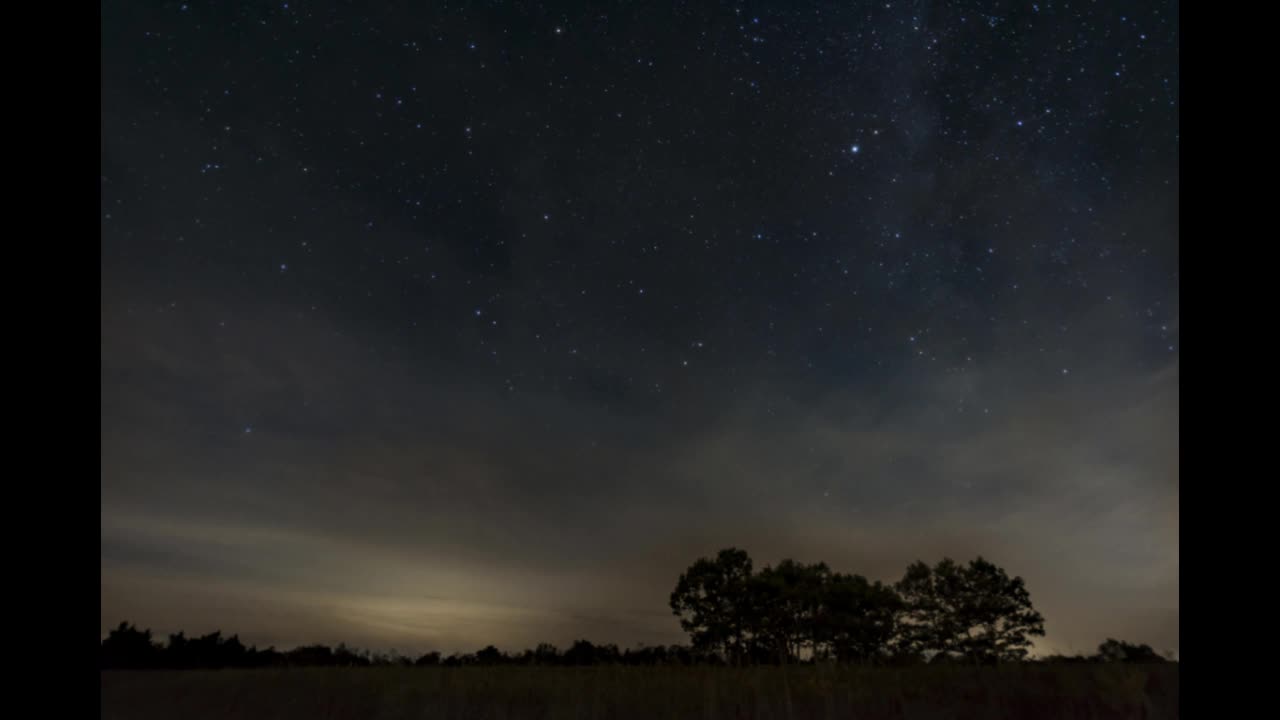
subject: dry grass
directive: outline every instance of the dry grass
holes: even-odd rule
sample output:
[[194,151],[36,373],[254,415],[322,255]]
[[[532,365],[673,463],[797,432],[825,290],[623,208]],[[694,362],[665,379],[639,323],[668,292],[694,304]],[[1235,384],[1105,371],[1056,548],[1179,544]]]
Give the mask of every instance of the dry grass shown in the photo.
[[103,672],[101,702],[103,719],[201,720],[205,718],[258,718],[276,720],[511,720],[607,718],[657,720],[662,718],[783,720],[835,718],[925,720],[936,718],[971,720],[1026,718],[1045,719],[1178,718],[1178,666],[1090,665],[1029,665],[990,668],[958,667],[870,668],[843,667],[737,668],[533,667],[294,669],[201,671]]

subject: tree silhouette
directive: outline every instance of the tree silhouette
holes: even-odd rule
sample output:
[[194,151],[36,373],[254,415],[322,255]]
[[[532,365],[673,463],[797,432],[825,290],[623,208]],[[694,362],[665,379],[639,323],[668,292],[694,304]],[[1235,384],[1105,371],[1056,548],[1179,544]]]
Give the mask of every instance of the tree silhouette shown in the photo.
[[823,611],[819,618],[819,636],[828,645],[830,653],[837,661],[868,663],[885,659],[897,630],[897,619],[903,605],[895,590],[878,582],[871,583],[863,576],[836,573],[829,577],[824,592],[825,599]]
[[751,579],[748,590],[750,605],[747,622],[748,634],[765,656],[775,656],[779,661],[790,662],[800,658],[806,649],[817,654],[821,640],[818,619],[824,613],[826,586],[830,578],[830,571],[824,563],[808,565],[786,558],[774,567],[766,567]]
[[336,664],[332,649],[324,645],[313,645],[309,646],[301,646],[285,654],[286,662],[291,665],[302,666],[328,666]]
[[1109,638],[1098,647],[1097,659],[1105,662],[1140,663],[1162,663],[1167,661],[1146,644],[1138,645]]
[[1064,655],[1059,653],[1055,653],[1040,658],[1038,662],[1049,664],[1077,664],[1095,662],[1097,661],[1096,656],[1087,657],[1081,654],[1069,655]]
[[100,660],[103,668],[125,668],[132,669],[154,667],[159,660],[159,648],[152,643],[150,629],[139,631],[131,624],[122,621],[117,628],[109,633],[108,637],[101,643]]
[[490,645],[476,652],[474,656],[476,664],[481,665],[494,665],[503,664],[506,659],[505,655],[492,645]]
[[533,659],[536,664],[545,665],[555,665],[559,663],[560,659],[560,653],[557,647],[549,643],[539,643],[533,652]]
[[737,663],[743,658],[748,637],[747,626],[750,614],[751,602],[749,588],[752,572],[752,561],[745,551],[734,548],[720,550],[715,559],[699,558],[679,578],[675,589],[670,596],[670,606],[674,614],[680,617],[680,625],[690,636],[694,649],[700,651],[721,652]]
[[962,567],[946,557],[932,568],[919,561],[911,565],[896,588],[904,603],[898,646],[909,653],[955,656],[971,661],[988,663],[1024,659],[1031,644],[1030,636],[1044,636],[1043,617],[1034,610],[1023,581],[1020,577],[1009,578],[1004,570],[980,557]]
[[414,666],[436,666],[440,664],[441,660],[440,653],[433,651],[419,656],[414,662]]

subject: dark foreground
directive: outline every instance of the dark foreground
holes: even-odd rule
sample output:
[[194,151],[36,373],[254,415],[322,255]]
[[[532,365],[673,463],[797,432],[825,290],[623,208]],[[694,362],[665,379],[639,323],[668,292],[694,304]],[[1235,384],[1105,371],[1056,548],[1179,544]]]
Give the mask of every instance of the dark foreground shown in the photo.
[[655,719],[662,718],[733,719],[850,718],[867,719],[1043,719],[1178,718],[1178,665],[1093,665],[976,667],[856,668],[852,667],[670,668],[604,667],[564,668],[517,667],[473,668],[335,668],[198,671],[103,671],[100,717],[196,720],[207,718],[256,718],[286,720],[384,720],[417,718],[447,720],[506,720],[581,718]]

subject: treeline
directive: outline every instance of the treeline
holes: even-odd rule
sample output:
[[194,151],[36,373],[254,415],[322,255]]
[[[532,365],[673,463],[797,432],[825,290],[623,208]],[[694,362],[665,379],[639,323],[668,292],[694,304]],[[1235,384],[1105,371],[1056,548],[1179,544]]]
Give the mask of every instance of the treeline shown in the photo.
[[548,643],[514,654],[506,653],[491,645],[472,653],[457,653],[443,658],[438,651],[411,657],[396,653],[379,654],[354,650],[342,644],[334,648],[323,645],[308,645],[285,651],[247,647],[234,635],[226,638],[219,632],[188,639],[181,633],[169,636],[166,643],[157,642],[149,629],[141,630],[123,621],[101,644],[101,664],[103,669],[201,669],[287,667],[464,666],[534,665],[551,666],[724,664],[719,657],[698,653],[683,645],[655,646],[621,650],[614,644],[597,645],[580,639],[564,650]]
[[1078,663],[1101,662],[1140,663],[1161,663],[1167,660],[1148,645],[1144,644],[1133,644],[1109,638],[1100,645],[1096,654],[1086,656],[1082,655],[1067,656],[1063,655],[1052,655],[1042,658],[1041,662],[1054,663]]
[[[395,653],[381,654],[354,650],[341,644],[334,648],[323,645],[308,645],[285,651],[244,646],[236,636],[225,637],[219,632],[188,639],[181,633],[169,636],[167,643],[155,642],[150,630],[141,630],[123,621],[101,644],[101,668],[106,669],[168,669],[172,670],[289,667],[390,667],[535,666],[572,667],[607,665],[636,666],[722,666],[728,663],[721,655],[697,651],[686,645],[651,646],[620,650],[615,644],[597,645],[582,639],[563,650],[547,643],[516,653],[504,653],[492,645],[471,653],[443,656],[437,651],[413,657]],[[1036,660],[1043,663],[1086,663],[1109,662],[1142,663],[1165,662],[1163,658],[1146,645],[1135,645],[1108,638],[1094,655],[1050,656]],[[933,659],[936,664],[948,659],[940,656]]]
[[[510,655],[491,645],[473,653],[442,656],[437,651],[412,658],[396,654],[377,655],[340,646],[310,645],[287,651],[243,646],[237,636],[223,637],[219,631],[192,639],[179,632],[162,644],[130,624],[122,622],[101,644],[102,668],[166,668],[170,669],[309,666],[450,666],[537,665],[558,666],[617,665],[774,664],[821,662],[908,665],[929,662],[992,663],[1026,661],[1032,637],[1044,635],[1044,619],[1033,607],[1024,582],[980,557],[964,565],[945,558],[932,567],[917,561],[892,585],[830,570],[824,563],[807,564],[788,559],[756,571],[746,551],[728,547],[712,558],[699,558],[680,576],[668,602],[690,639],[690,644],[625,649],[578,640],[565,651],[547,643]],[[1050,656],[1043,662],[1161,662],[1165,660],[1147,646],[1107,639],[1092,656]]]

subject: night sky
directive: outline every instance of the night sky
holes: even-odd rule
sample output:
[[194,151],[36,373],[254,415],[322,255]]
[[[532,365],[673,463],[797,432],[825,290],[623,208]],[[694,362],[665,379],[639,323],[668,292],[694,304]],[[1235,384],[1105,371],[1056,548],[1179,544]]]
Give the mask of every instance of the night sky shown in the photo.
[[126,619],[159,632],[238,632],[246,644],[346,643],[373,649],[472,651],[491,642],[507,650],[580,637],[623,645],[685,641],[666,599],[684,567],[726,545],[748,549],[759,566],[790,557],[893,582],[911,561],[984,556],[1025,579],[1047,626],[1039,651],[1090,652],[1107,636],[1177,650],[1179,601],[1178,4],[1097,2],[594,3],[588,11],[530,3],[107,2],[102,3],[101,247],[102,629]]

